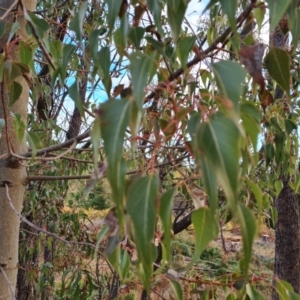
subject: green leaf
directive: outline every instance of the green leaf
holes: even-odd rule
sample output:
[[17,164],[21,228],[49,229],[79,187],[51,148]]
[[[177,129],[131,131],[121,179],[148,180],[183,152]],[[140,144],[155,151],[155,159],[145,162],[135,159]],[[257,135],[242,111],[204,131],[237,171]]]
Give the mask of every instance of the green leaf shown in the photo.
[[213,213],[217,210],[219,203],[218,193],[218,189],[217,185],[216,178],[213,173],[213,172],[208,163],[206,159],[200,159],[201,163],[201,169],[202,177],[205,189],[206,192],[208,196],[209,206],[211,209]]
[[90,54],[95,62],[96,63],[98,59],[97,52],[98,54],[98,38],[101,32],[100,28],[92,31],[89,37],[89,50]]
[[162,56],[166,57],[165,51],[164,51],[162,43],[160,43],[160,42],[156,40],[152,37],[148,35],[148,36],[145,37],[146,40],[159,52]]
[[226,0],[222,0],[220,1],[222,9],[223,10],[225,14],[227,14],[229,22],[230,25],[234,32],[235,30],[236,32],[236,22],[235,17],[237,6],[237,0],[229,0],[231,1]]
[[15,81],[13,81],[11,85],[9,95],[9,99],[8,106],[10,107],[14,105],[14,104],[19,98],[22,92],[22,85],[19,83]]
[[187,63],[188,56],[190,52],[195,44],[196,38],[195,36],[191,36],[187,37],[181,38],[178,44],[178,48],[177,53],[178,51],[178,57],[180,61],[181,65],[183,69],[186,69],[187,67],[186,63]]
[[265,298],[262,294],[257,291],[254,287],[249,284],[247,284],[246,287],[246,292],[249,298],[249,300],[264,300]]
[[126,99],[119,100],[110,100],[106,102],[100,106],[101,133],[104,140],[104,149],[107,156],[108,164],[109,169],[115,170],[114,169],[121,158],[121,156],[125,134],[125,131],[129,123],[130,106],[130,102]]
[[81,116],[84,116],[84,110],[82,100],[80,97],[79,88],[77,80],[68,88],[69,95],[74,102],[76,107],[77,107],[79,111]]
[[279,300],[283,300],[300,299],[299,294],[297,299],[296,297],[295,299],[295,293],[293,293],[293,287],[287,282],[283,280],[276,278],[276,290],[278,294],[279,298]]
[[202,252],[207,246],[210,242],[218,236],[219,229],[217,220],[216,220],[215,216],[209,208],[203,207],[193,212],[192,217],[192,222],[194,226],[196,242],[195,243],[195,250],[192,258],[188,266],[189,268],[192,264],[199,259]]
[[156,214],[155,203],[159,185],[159,181],[158,177],[154,175],[150,175],[138,179],[131,184],[128,190],[127,199],[127,210],[132,220],[134,231],[135,241],[137,248],[139,261],[142,265],[145,290],[149,291],[150,285],[150,279],[152,275],[153,267],[152,265],[155,259],[153,251],[151,251],[153,238],[155,229]]
[[[71,44],[65,44],[63,48],[62,66],[61,64],[61,66],[62,72],[60,73],[65,74],[67,70],[66,69],[68,64],[70,60],[72,55],[74,52],[76,48],[77,47]],[[62,76],[65,77],[65,76],[66,75]]]
[[108,26],[109,30],[108,34],[110,34],[114,28],[114,26],[115,20],[118,14],[123,0],[105,0],[106,5],[107,3],[108,9]]
[[134,27],[136,28],[132,28],[129,32],[128,37],[132,42],[137,49],[140,47],[140,44],[145,32],[145,29],[141,27]]
[[262,191],[260,187],[257,183],[250,181],[252,180],[247,180],[247,184],[250,188],[255,198],[257,205],[258,213],[259,217],[261,216],[263,207],[263,195]]
[[19,141],[22,141],[24,137],[25,131],[25,124],[22,119],[21,115],[17,113],[16,113],[14,114],[13,115],[13,122],[14,130],[16,134]]
[[20,41],[19,46],[19,58],[21,62],[21,63],[25,64],[29,66],[30,62],[31,63],[33,55],[33,53],[32,49],[29,45],[22,41]]
[[161,219],[164,231],[164,235],[163,244],[165,245],[166,253],[167,258],[166,256],[167,261],[170,261],[171,257],[171,241],[172,221],[172,213],[173,199],[176,191],[175,189],[171,189],[164,193],[160,200],[160,210],[159,214]]
[[115,31],[114,36],[114,42],[116,46],[118,54],[122,57],[123,56],[126,54],[125,47],[126,49],[126,37],[122,31],[122,30],[123,29],[119,28]]
[[130,64],[130,71],[132,78],[133,89],[133,93],[135,100],[136,103],[139,109],[143,109],[142,108],[144,101],[144,89],[146,85],[148,80],[148,76],[151,66],[153,62],[153,58],[152,56],[148,56],[138,51],[129,56]]
[[48,22],[36,16],[35,14],[28,12],[29,13],[25,14],[25,18],[30,22],[31,22],[34,27],[35,32],[39,39],[43,39],[44,35],[49,28],[50,27]]
[[161,17],[162,7],[161,2],[156,0],[147,0],[148,5],[149,9],[152,14],[154,18],[154,22],[157,27],[157,29],[161,36],[163,36],[164,32],[162,28],[162,21]]
[[180,283],[177,281],[169,279],[170,282],[173,289],[175,295],[175,299],[178,300],[182,300],[183,298],[183,293]]
[[0,118],[0,138],[2,134],[2,130],[5,125],[5,120]]
[[185,0],[176,0],[174,3],[174,0],[167,0],[167,20],[169,25],[170,25],[173,38],[176,43],[178,41],[181,30],[181,25],[184,18],[187,7],[189,1]]
[[126,278],[130,267],[130,258],[127,250],[125,248],[121,253],[120,266],[121,276],[122,274],[121,279],[124,280]]
[[274,47],[272,47],[266,56],[265,60],[265,64],[269,74],[280,86],[287,94],[289,97],[290,91],[290,57],[288,53],[284,50]]
[[27,140],[31,149],[32,153],[32,155],[33,159],[36,155],[37,149],[38,149],[39,141],[39,137],[33,132],[27,132]]
[[289,23],[288,24],[289,29],[292,35],[293,45],[294,49],[296,49],[298,42],[300,34],[300,11],[298,8],[298,0],[291,0],[290,6],[289,6],[287,10],[288,20]]
[[245,130],[246,134],[248,134],[252,142],[254,151],[256,152],[257,146],[258,136],[260,132],[261,128],[260,127],[260,115],[257,108],[256,107],[253,103],[247,102],[241,104],[241,117],[243,126]]
[[10,30],[9,36],[7,42],[7,44],[11,42],[11,40],[14,36],[17,31],[20,27],[20,24],[18,22],[14,22],[12,25],[11,32]]
[[88,2],[86,2],[81,4],[78,11],[72,21],[70,22],[69,29],[74,31],[76,34],[77,40],[82,41],[82,32],[83,24],[85,16],[86,11],[88,7]]
[[[221,61],[212,65],[212,69],[216,78],[218,86],[226,98],[232,101],[235,112],[239,112],[240,97],[242,93],[242,84],[246,76],[246,70],[239,64],[235,62],[231,61]],[[230,76],[227,75],[230,74]]]
[[106,90],[107,94],[110,95],[111,85],[111,79],[109,71],[110,69],[111,64],[110,55],[110,51],[109,47],[103,47],[98,53],[98,61],[101,68],[103,74],[102,74],[101,78]]
[[241,269],[242,274],[247,274],[252,254],[252,246],[256,231],[256,227],[255,220],[251,212],[247,207],[242,204],[241,203],[238,207],[238,211],[237,216],[240,222],[243,241],[243,245],[244,255],[242,262]]
[[196,157],[206,159],[209,165],[222,186],[232,208],[235,208],[238,188],[239,164],[240,155],[239,144],[240,133],[235,122],[220,113],[217,113],[211,116],[207,122],[198,122],[197,127],[194,131],[190,125],[192,121],[190,121],[188,130],[190,134],[194,139],[195,153]]
[[287,10],[287,9],[291,2],[291,0],[276,0],[278,1],[270,0],[266,0],[267,4],[268,2],[269,11],[269,15],[272,16],[270,21],[270,31],[273,31],[278,24],[281,19],[283,15]]

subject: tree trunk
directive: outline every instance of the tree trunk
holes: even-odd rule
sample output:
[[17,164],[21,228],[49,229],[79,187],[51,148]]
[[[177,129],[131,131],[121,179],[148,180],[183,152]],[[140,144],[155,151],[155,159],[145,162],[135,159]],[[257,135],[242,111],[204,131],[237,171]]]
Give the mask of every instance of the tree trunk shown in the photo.
[[[293,287],[295,292],[299,293],[300,273],[299,275],[300,265],[300,243],[299,220],[299,210],[298,199],[293,190],[289,185],[287,179],[286,183],[284,180],[284,186],[275,203],[275,206],[278,212],[278,217],[276,223],[275,261],[274,268],[274,276],[289,282]],[[272,299],[279,299],[277,294],[275,291]]]
[[[0,265],[3,271],[0,274],[0,300],[12,299],[12,295],[11,290],[14,294],[16,285],[18,268],[18,253],[19,231],[20,220],[18,216],[14,213],[9,204],[6,190],[6,186],[9,185],[9,195],[15,208],[21,212],[23,198],[25,189],[26,169],[13,157],[0,160],[0,231],[1,235],[0,242]],[[19,153],[27,150],[26,140],[19,141],[14,131],[11,113],[17,113],[21,115],[22,120],[26,125],[27,113],[27,107],[29,95],[29,88],[24,78],[17,78],[22,87],[22,92],[17,102],[12,107],[8,108],[7,103],[7,92],[5,84],[0,83],[0,119],[6,119],[5,129],[3,128],[0,140],[0,156],[9,152],[8,144],[9,142],[11,150],[15,153]],[[10,8],[14,1],[10,0],[0,0],[0,7],[1,5],[0,17]],[[26,39],[25,26],[24,21],[18,19],[22,29],[18,32],[18,36],[22,39]],[[29,10],[35,10],[36,5],[35,1],[28,0],[23,2],[25,7]],[[0,42],[0,48],[5,49],[7,35],[3,37]],[[7,24],[13,22],[14,18],[10,12],[6,19]],[[17,60],[17,53],[9,53],[10,56]]]
[[[300,275],[300,243],[299,220],[299,206],[297,197],[294,191],[289,185],[290,178],[284,174],[284,170],[281,170],[281,174],[280,176],[283,184],[283,188],[275,202],[275,206],[277,210],[278,215],[275,227],[275,239],[276,237],[275,248],[274,277],[284,280],[291,284],[293,287],[295,292],[299,293]],[[285,49],[287,45],[288,35],[283,33],[287,25],[287,17],[285,14],[273,32],[270,32],[270,45],[278,48]],[[284,101],[284,93],[282,89],[277,86],[274,96],[274,100],[279,100]],[[278,300],[279,298],[274,288],[272,300]],[[276,282],[274,279],[274,286]]]

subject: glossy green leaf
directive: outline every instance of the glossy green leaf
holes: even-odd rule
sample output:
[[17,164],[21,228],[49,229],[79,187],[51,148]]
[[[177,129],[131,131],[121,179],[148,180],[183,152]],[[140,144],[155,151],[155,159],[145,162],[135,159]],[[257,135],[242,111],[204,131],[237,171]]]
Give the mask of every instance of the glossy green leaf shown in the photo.
[[178,47],[177,51],[178,53],[178,57],[180,61],[182,68],[185,69],[187,68],[186,64],[188,59],[188,57],[192,49],[195,44],[196,38],[195,36],[190,36],[180,39],[180,41],[178,43]]
[[25,14],[25,17],[29,22],[31,22],[34,27],[35,32],[39,39],[43,39],[44,35],[49,28],[50,27],[48,22],[43,19],[36,16],[35,14],[28,12],[28,14],[27,19],[26,16],[27,14]]
[[164,231],[164,235],[163,244],[165,245],[166,253],[166,258],[169,262],[171,258],[170,256],[171,254],[171,241],[172,221],[172,215],[173,199],[176,191],[175,189],[171,189],[166,192],[163,195],[160,200],[160,209],[159,213],[162,223]]
[[174,2],[174,0],[167,0],[167,20],[171,28],[172,35],[175,42],[177,42],[178,41],[181,30],[181,25],[184,18],[187,7],[189,0],[178,0]]
[[86,2],[81,4],[78,11],[72,21],[70,22],[69,29],[74,31],[79,42],[80,41],[82,40],[82,32],[84,20],[85,14],[88,7],[88,2]]
[[111,33],[114,28],[114,25],[116,17],[117,17],[120,10],[121,4],[122,4],[122,0],[106,0],[104,1],[107,5],[108,9],[108,26],[109,30],[108,34]]
[[283,280],[276,278],[276,290],[278,294],[279,298],[279,300],[283,300],[300,299],[299,295],[298,294],[298,298],[292,298],[291,295],[291,293],[294,297],[293,288],[290,283],[287,282]]
[[231,1],[226,0],[222,0],[220,1],[222,9],[224,12],[228,17],[229,23],[231,27],[235,32],[236,29],[236,22],[235,18],[237,6],[237,0],[229,0]]
[[148,77],[151,66],[153,62],[153,58],[152,56],[148,56],[140,52],[136,52],[132,54],[131,54],[129,58],[130,60],[130,72],[132,77],[133,89],[133,93],[135,100],[136,103],[139,109],[141,109],[143,105],[144,101],[144,94],[145,94],[144,90],[146,85],[148,81]]
[[269,74],[280,86],[289,96],[290,92],[290,57],[288,53],[284,50],[274,47],[269,49],[270,50],[266,56],[265,60],[265,64]]
[[242,261],[241,270],[243,274],[247,274],[252,254],[252,247],[256,231],[256,225],[255,220],[251,212],[247,207],[242,204],[241,203],[238,207],[238,211],[237,216],[239,220],[240,226],[241,224],[241,229],[243,241],[243,248],[244,256]]
[[156,214],[155,203],[159,186],[159,180],[157,176],[151,175],[136,179],[129,187],[127,197],[127,210],[132,220],[134,231],[135,241],[137,248],[139,261],[142,265],[144,280],[144,285],[147,291],[150,289],[150,280],[152,273],[153,267],[152,265],[155,259],[152,249],[152,241],[154,234],[155,228]]
[[208,163],[224,190],[230,204],[234,209],[236,203],[238,187],[239,165],[240,154],[239,147],[239,141],[240,133],[235,122],[220,113],[216,113],[210,117],[210,119],[206,122],[198,122],[194,132],[190,125],[192,121],[192,119],[189,124],[189,132],[192,137],[194,137],[195,157],[202,157],[207,160]]
[[[240,99],[242,92],[242,84],[246,76],[246,70],[239,64],[235,62],[231,61],[221,61],[212,65],[212,69],[216,78],[217,83],[224,96],[228,99],[232,101],[235,112],[239,112],[239,107]],[[227,75],[230,74],[230,76]]]
[[195,235],[196,240],[194,253],[191,261],[188,266],[190,266],[199,259],[202,252],[207,246],[209,242],[216,238],[218,236],[219,228],[218,223],[215,216],[209,208],[203,207],[193,212],[192,217],[192,224],[194,225]]
[[291,0],[276,0],[278,1],[270,0],[266,0],[267,4],[268,2],[269,12],[270,17],[271,15],[270,26],[270,30],[274,30],[277,25],[281,19],[283,15],[287,10],[287,9],[291,2]]
[[13,81],[11,85],[9,95],[9,99],[8,106],[10,107],[14,105],[15,103],[19,98],[21,94],[23,89],[21,84],[15,81]]
[[32,157],[35,157],[36,155],[36,154],[38,147],[39,143],[39,139],[37,135],[33,132],[27,132],[27,140],[31,149],[32,153]]
[[182,300],[183,298],[183,293],[180,283],[178,281],[169,279],[171,285],[173,289],[175,295],[175,299],[178,300]]
[[82,100],[80,96],[79,90],[79,86],[77,80],[68,88],[69,95],[74,102],[76,107],[77,107],[82,117],[83,115],[84,117],[84,110]]
[[132,42],[137,49],[140,47],[140,44],[145,32],[145,29],[141,27],[133,27],[129,32],[128,37]]

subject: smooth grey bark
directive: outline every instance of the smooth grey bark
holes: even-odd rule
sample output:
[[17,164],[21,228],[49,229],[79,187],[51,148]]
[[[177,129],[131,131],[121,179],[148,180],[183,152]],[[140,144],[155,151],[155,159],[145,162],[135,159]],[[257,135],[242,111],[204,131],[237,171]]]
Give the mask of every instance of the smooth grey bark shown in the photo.
[[[14,213],[9,204],[5,184],[9,182],[9,195],[15,208],[21,212],[23,198],[25,190],[26,169],[15,158],[0,159],[0,265],[3,269],[6,275],[8,280],[5,279],[4,274],[0,273],[0,299],[5,300],[12,299],[10,288],[15,292],[18,268],[18,253],[19,231],[20,221],[18,216]],[[22,92],[17,102],[12,107],[8,108],[7,103],[7,91],[5,85],[0,84],[0,118],[4,119],[5,111],[7,118],[5,128],[3,128],[0,140],[0,155],[8,152],[8,141],[12,150],[16,153],[21,153],[27,150],[26,140],[19,141],[13,129],[13,119],[10,113],[17,113],[21,115],[22,120],[26,125],[27,113],[27,107],[29,95],[29,88],[24,78],[17,78],[22,87]],[[0,0],[0,18],[15,1],[10,0]],[[20,23],[22,29],[19,30],[18,35],[21,39],[26,39],[24,19],[18,17],[17,21]],[[23,0],[24,6],[29,10],[35,10],[36,4],[36,0]],[[14,19],[13,14],[8,14],[6,20],[8,25],[12,23]],[[6,36],[0,42],[0,48],[5,49]],[[10,56],[17,60],[17,53],[9,53]]]

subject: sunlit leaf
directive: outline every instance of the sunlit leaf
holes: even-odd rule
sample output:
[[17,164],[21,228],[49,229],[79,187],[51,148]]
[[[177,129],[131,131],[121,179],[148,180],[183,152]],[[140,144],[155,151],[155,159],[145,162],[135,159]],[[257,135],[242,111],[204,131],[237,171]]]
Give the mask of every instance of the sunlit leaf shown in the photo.
[[264,300],[265,298],[262,294],[257,291],[254,287],[249,284],[247,284],[246,287],[246,291],[249,298],[249,300]]
[[290,57],[288,53],[284,50],[274,47],[269,49],[270,50],[266,56],[265,60],[265,64],[269,74],[281,87],[289,96],[290,84]]

